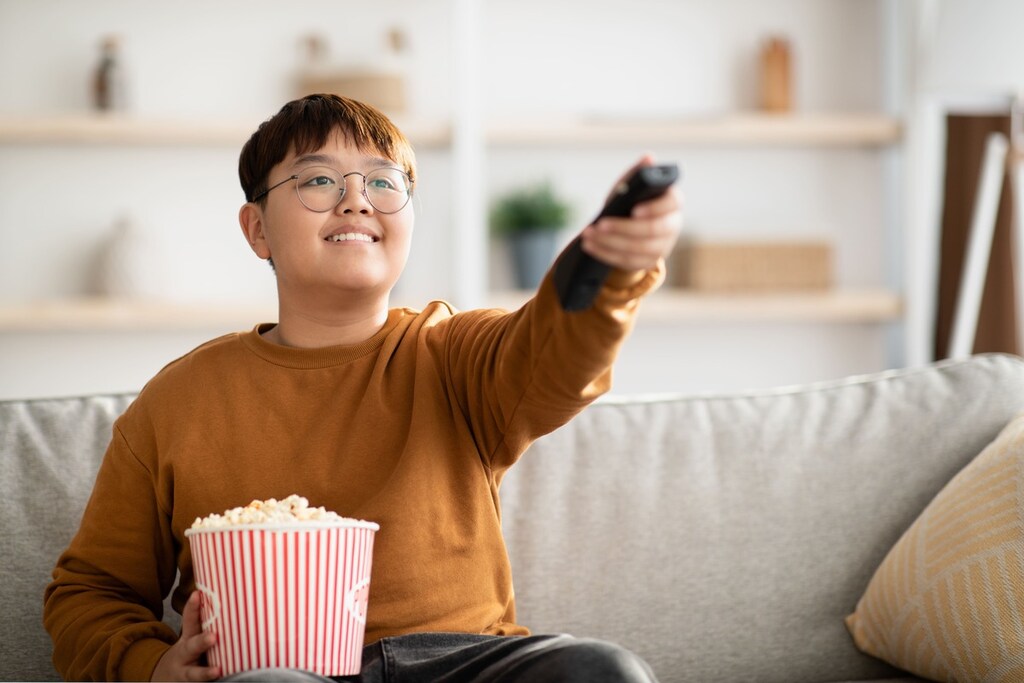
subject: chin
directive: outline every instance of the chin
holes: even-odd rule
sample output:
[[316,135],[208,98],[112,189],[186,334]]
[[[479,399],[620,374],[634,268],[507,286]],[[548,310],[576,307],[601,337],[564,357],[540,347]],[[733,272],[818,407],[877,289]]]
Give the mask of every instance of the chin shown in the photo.
[[372,295],[387,294],[395,284],[388,279],[377,277],[353,277],[349,276],[342,279],[334,283],[334,288],[339,291],[351,295],[368,294]]

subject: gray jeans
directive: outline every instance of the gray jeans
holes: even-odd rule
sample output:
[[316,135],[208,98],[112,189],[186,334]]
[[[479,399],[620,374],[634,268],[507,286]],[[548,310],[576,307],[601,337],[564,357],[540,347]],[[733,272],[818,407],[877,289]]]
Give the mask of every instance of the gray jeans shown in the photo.
[[[633,653],[617,645],[600,640],[577,638],[566,635],[542,635],[519,637],[494,636],[454,633],[418,633],[383,639],[364,648],[361,675],[332,679],[362,683],[558,683],[656,683],[656,678],[648,665]],[[239,673],[222,680],[238,682],[275,681],[302,683],[326,682],[333,680],[304,671],[277,669],[265,669]]]

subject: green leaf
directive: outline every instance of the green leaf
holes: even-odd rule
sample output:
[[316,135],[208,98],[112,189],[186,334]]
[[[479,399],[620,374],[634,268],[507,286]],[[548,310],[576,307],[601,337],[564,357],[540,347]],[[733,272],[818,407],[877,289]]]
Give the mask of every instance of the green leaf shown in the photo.
[[498,199],[492,206],[490,213],[490,223],[492,231],[499,235],[530,231],[556,231],[566,226],[570,216],[570,206],[556,195],[550,183],[546,182],[513,191]]

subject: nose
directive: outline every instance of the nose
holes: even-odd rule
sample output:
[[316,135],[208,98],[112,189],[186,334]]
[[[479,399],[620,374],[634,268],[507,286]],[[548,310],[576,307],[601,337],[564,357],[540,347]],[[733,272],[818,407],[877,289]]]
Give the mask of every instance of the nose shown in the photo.
[[[367,196],[365,183],[366,179],[364,175],[358,172],[351,172],[342,176],[345,184],[341,200],[335,207],[335,211],[343,214],[350,211],[365,214],[373,213],[374,209]],[[352,175],[359,176],[361,180],[361,184],[358,191],[355,191],[355,181],[349,179]]]

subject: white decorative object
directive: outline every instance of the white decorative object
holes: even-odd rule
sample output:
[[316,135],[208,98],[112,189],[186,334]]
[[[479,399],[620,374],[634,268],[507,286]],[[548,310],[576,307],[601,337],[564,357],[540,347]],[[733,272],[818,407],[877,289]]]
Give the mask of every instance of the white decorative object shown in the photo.
[[144,230],[130,217],[121,217],[114,224],[103,249],[99,281],[101,293],[112,298],[127,299],[171,299],[171,260],[159,235]]

